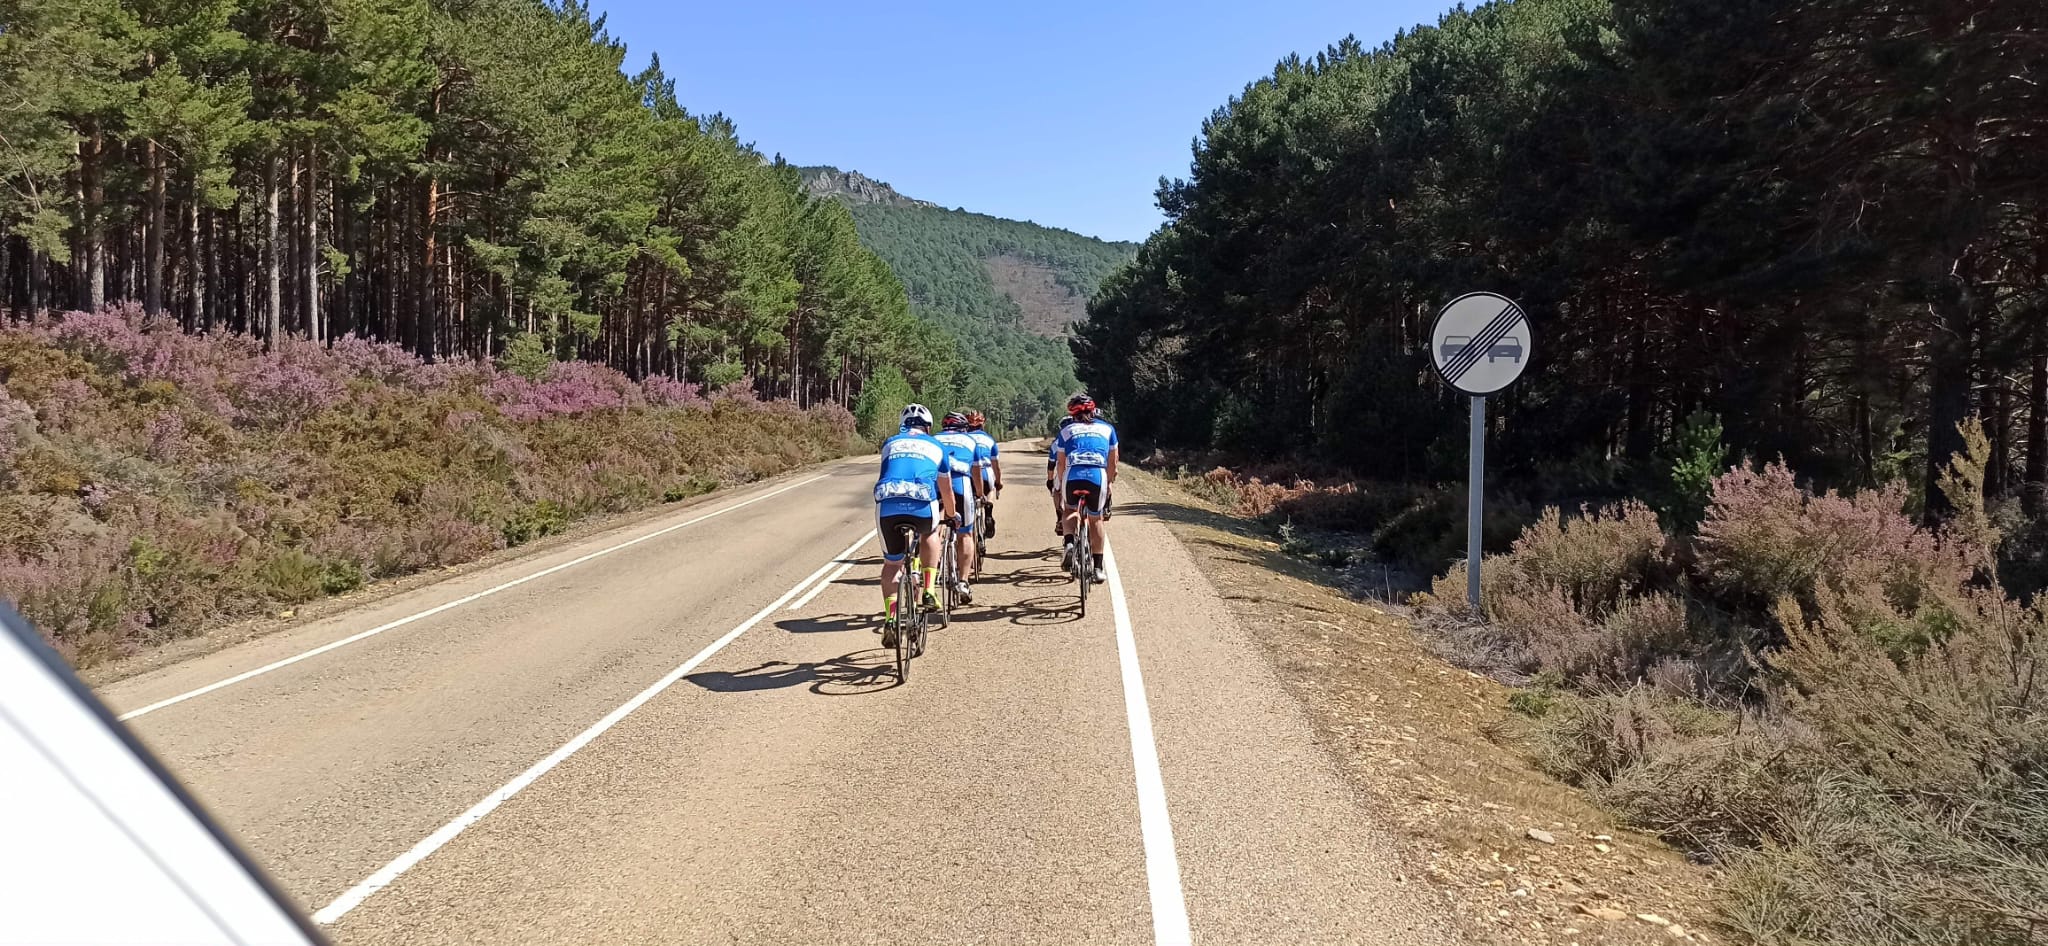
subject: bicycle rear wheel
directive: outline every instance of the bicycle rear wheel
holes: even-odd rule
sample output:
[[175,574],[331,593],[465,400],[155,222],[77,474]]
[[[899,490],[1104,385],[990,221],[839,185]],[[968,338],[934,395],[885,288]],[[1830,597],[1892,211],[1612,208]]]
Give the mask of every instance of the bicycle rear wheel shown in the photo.
[[[985,553],[987,539],[993,537],[994,504],[992,500],[984,499],[981,508],[982,515],[978,521],[979,527],[979,533],[978,554]],[[983,567],[981,559],[977,558],[977,568]]]
[[[896,668],[900,683],[907,683],[910,659],[913,652],[912,636],[919,614],[918,576],[921,571],[920,563],[915,555],[906,556],[905,566],[898,580],[897,630],[895,652]],[[906,547],[914,549],[917,538],[912,530],[904,529]]]
[[1085,512],[1078,526],[1074,553],[1076,561],[1075,575],[1079,583],[1079,611],[1081,616],[1085,617],[1090,587],[1093,582],[1092,577],[1090,545],[1090,534],[1091,528]]

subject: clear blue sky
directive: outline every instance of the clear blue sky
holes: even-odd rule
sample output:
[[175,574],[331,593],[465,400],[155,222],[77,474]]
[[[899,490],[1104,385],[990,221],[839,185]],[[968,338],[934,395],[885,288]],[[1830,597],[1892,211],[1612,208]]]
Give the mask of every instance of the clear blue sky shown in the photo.
[[629,72],[657,51],[687,107],[699,112],[723,112],[737,122],[743,139],[798,164],[828,164],[869,174],[914,197],[1113,239],[1140,240],[1162,221],[1152,197],[1159,176],[1184,176],[1201,120],[1290,52],[1311,54],[1353,34],[1369,48],[1418,23],[1436,23],[1446,0],[1317,0],[1219,3],[1208,0],[886,3],[749,0],[592,0],[629,49]]

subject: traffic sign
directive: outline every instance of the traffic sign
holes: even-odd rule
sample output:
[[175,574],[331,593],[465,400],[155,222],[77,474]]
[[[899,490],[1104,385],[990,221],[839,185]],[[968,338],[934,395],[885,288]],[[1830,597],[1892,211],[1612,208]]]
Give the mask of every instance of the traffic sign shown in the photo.
[[1473,292],[1454,299],[1440,311],[1433,328],[1429,355],[1441,379],[1458,390],[1469,395],[1484,396],[1504,390],[1521,376],[1533,353],[1531,328],[1523,310],[1511,300],[1489,292]]

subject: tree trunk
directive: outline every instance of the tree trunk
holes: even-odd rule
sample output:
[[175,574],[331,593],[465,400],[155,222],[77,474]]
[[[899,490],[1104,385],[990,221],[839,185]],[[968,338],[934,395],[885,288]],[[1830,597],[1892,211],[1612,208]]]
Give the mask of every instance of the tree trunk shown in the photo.
[[265,197],[263,248],[261,265],[265,287],[263,342],[266,351],[274,345],[282,326],[280,198],[280,159],[273,154],[265,163],[263,186]]
[[29,309],[29,320],[31,325],[39,324],[44,305],[47,270],[47,255],[40,251],[32,251],[29,261],[27,290]]
[[305,230],[305,267],[303,271],[305,320],[310,338],[316,342],[324,342],[327,338],[322,318],[318,274],[321,255],[318,232],[317,151],[309,144],[306,155],[303,215]]
[[154,142],[149,142],[145,147],[150,173],[150,186],[144,269],[144,310],[152,316],[162,312],[164,297],[165,255],[165,242],[167,225],[164,157]]
[[2031,364],[2028,406],[2027,448],[2022,499],[2029,514],[2040,514],[2048,497],[2048,324],[2043,324],[2048,313],[2036,311],[2031,334]]
[[1653,393],[1649,379],[1647,318],[1648,302],[1647,297],[1639,297],[1639,304],[1630,317],[1627,393],[1627,429],[1624,454],[1630,461],[1641,463],[1648,461],[1654,447],[1650,423]]
[[189,306],[191,324],[202,331],[211,329],[211,314],[208,308],[208,282],[211,277],[211,271],[206,258],[210,241],[201,219],[204,212],[199,201],[195,199],[190,205],[188,224],[190,301]]
[[1972,299],[1968,286],[1933,303],[1935,322],[1926,347],[1928,360],[1927,459],[1923,485],[1926,498],[1924,520],[1930,527],[1948,519],[1955,509],[1938,485],[1954,456],[1964,450],[1964,440],[1958,427],[1968,416],[1971,399],[1970,394],[1972,343]]
[[95,311],[103,307],[105,302],[106,258],[101,222],[104,199],[101,165],[103,159],[104,139],[96,127],[84,144],[81,154],[81,184],[83,200],[80,210],[81,225],[80,230],[84,251],[78,289],[77,303],[82,310]]
[[440,197],[437,177],[429,173],[425,181],[420,202],[420,226],[423,248],[416,283],[416,349],[421,357],[430,362],[434,361],[436,351],[434,278],[437,247],[435,225]]
[[2009,393],[2005,377],[2000,375],[1993,378],[1987,394],[1989,409],[1984,412],[1990,419],[1989,435],[1991,451],[1990,461],[1985,473],[1984,487],[1987,497],[2004,497],[2008,492],[2012,434]]

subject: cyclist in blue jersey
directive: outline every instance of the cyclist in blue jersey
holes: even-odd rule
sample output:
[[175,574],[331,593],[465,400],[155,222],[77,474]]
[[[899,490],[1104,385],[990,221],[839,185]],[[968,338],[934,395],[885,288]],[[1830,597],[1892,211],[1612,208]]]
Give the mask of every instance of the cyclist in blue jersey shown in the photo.
[[978,566],[973,538],[974,520],[979,498],[986,493],[982,476],[982,450],[968,431],[968,418],[962,411],[947,413],[942,422],[942,432],[933,436],[946,450],[956,472],[952,479],[951,491],[955,508],[961,510],[952,552],[956,557],[956,591],[963,603],[972,604],[972,592],[969,580]]
[[909,526],[918,539],[923,568],[923,607],[936,611],[939,606],[934,588],[940,545],[937,526],[957,521],[952,488],[940,488],[940,477],[968,472],[958,467],[945,447],[930,435],[933,418],[930,411],[921,404],[910,404],[902,411],[900,432],[883,443],[880,454],[881,462],[875,493],[879,528],[884,554],[881,583],[884,605],[883,648],[896,647],[898,628],[895,588],[909,550],[899,534],[902,526]]
[[989,537],[995,537],[994,503],[999,497],[1003,485],[1001,469],[999,442],[985,430],[986,416],[978,410],[968,410],[966,414],[969,425],[969,432],[986,451],[985,457],[984,482],[988,491],[986,495],[989,505],[986,521],[982,523]]
[[1055,534],[1065,539],[1068,534],[1065,528],[1065,506],[1055,477],[1058,460],[1058,438],[1069,427],[1076,422],[1074,416],[1070,415],[1063,418],[1047,452],[1047,469],[1045,485],[1052,502],[1055,514]]
[[1118,438],[1114,427],[1096,416],[1094,400],[1086,394],[1078,394],[1069,399],[1068,409],[1075,422],[1060,431],[1053,446],[1057,455],[1056,480],[1062,484],[1060,493],[1066,510],[1064,517],[1067,534],[1072,534],[1078,527],[1081,515],[1097,520],[1089,530],[1091,565],[1086,579],[1099,583],[1105,580],[1103,553],[1106,536],[1102,520],[1109,487],[1116,479],[1119,456]]

